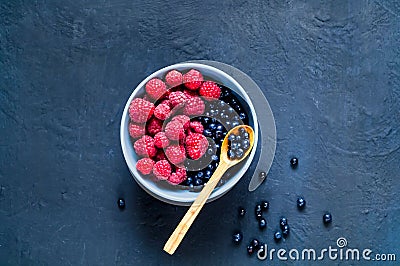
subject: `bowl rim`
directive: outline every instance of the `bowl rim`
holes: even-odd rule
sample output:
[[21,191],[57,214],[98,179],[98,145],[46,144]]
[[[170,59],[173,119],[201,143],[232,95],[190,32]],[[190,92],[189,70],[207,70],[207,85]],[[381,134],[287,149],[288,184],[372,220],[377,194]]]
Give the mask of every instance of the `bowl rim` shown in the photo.
[[137,184],[149,194],[158,199],[167,203],[184,206],[190,205],[196,198],[199,192],[193,192],[188,190],[187,192],[191,192],[190,197],[185,191],[185,196],[184,198],[171,195],[167,192],[161,195],[153,191],[147,184],[144,179],[144,177],[135,171],[136,167],[130,164],[127,159],[130,155],[128,150],[127,145],[132,145],[131,142],[125,144],[126,134],[130,134],[127,129],[129,122],[128,108],[131,102],[150,79],[162,75],[171,70],[181,68],[188,69],[196,69],[200,71],[206,69],[216,74],[216,76],[221,76],[226,79],[234,85],[240,93],[242,98],[247,102],[254,122],[253,128],[255,133],[254,136],[254,144],[251,152],[240,170],[234,175],[223,185],[213,191],[207,201],[207,203],[217,199],[224,195],[234,187],[245,174],[252,162],[256,152],[259,134],[258,131],[258,119],[252,102],[244,88],[232,77],[220,69],[207,65],[199,63],[177,63],[162,68],[149,75],[137,85],[130,95],[126,103],[121,117],[120,130],[120,142],[124,158],[130,172]]

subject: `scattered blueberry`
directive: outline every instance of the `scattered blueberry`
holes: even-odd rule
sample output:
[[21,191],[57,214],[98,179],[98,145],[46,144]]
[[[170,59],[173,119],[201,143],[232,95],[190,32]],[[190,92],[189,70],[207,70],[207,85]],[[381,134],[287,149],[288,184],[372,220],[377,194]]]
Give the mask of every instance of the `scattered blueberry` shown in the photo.
[[254,252],[255,248],[251,245],[247,246],[247,251],[249,255],[252,255]]
[[260,218],[259,221],[259,228],[263,230],[264,229],[267,227],[267,223],[265,219],[266,218]]
[[292,168],[296,168],[298,164],[298,159],[295,157],[293,157],[290,161],[291,166]]
[[282,236],[285,238],[287,238],[289,234],[290,230],[290,228],[288,224],[287,223],[284,227],[283,225],[282,232]]
[[269,208],[269,202],[267,201],[263,201],[262,200],[261,205],[263,211],[267,211]]
[[119,198],[117,203],[119,208],[120,210],[121,208],[121,210],[125,208],[126,204],[125,206],[125,200],[123,198]]
[[241,232],[235,232],[237,233],[233,234],[233,242],[237,244],[241,242],[243,238],[243,236]]
[[257,249],[258,249],[260,243],[257,239],[253,239],[250,243],[250,245]]
[[281,229],[283,230],[283,227],[288,224],[288,222],[287,218],[283,217],[280,218],[280,223],[279,221]]
[[239,216],[242,217],[245,215],[246,211],[243,207],[239,207],[238,212]]
[[257,219],[261,219],[262,217],[262,208],[260,204],[257,204],[255,208],[255,214]]
[[297,200],[297,206],[299,209],[303,209],[305,207],[306,203],[305,199],[303,197],[299,197]]
[[323,220],[324,224],[330,224],[332,221],[332,215],[328,212],[323,215]]
[[235,159],[236,155],[234,151],[230,150],[228,152],[228,158],[231,160]]
[[277,240],[277,242],[281,240],[282,239],[282,235],[280,231],[276,231],[274,234],[274,238],[276,242]]

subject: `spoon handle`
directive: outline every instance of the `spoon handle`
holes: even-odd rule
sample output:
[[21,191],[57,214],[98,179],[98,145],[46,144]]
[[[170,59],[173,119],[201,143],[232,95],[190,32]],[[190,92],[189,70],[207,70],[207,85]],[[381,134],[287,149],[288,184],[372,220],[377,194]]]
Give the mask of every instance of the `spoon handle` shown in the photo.
[[181,242],[187,232],[199,213],[214,189],[225,172],[230,166],[230,165],[222,161],[221,161],[219,165],[212,176],[206,184],[193,203],[189,209],[164,246],[164,250],[171,255],[173,254]]

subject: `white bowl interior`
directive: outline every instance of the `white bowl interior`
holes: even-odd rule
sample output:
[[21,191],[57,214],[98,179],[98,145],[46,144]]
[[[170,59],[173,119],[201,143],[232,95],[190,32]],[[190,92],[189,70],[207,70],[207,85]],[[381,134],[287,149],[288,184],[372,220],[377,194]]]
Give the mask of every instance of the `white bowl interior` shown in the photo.
[[247,159],[242,162],[239,167],[234,168],[225,174],[220,183],[211,194],[207,202],[214,200],[220,197],[230,190],[240,179],[245,174],[253,159],[256,151],[258,139],[258,128],[257,117],[252,102],[242,87],[231,77],[224,72],[216,68],[206,65],[195,63],[181,63],[166,67],[155,72],[149,76],[138,85],[129,98],[125,106],[122,117],[120,131],[121,144],[124,156],[129,169],[137,183],[146,191],[151,195],[158,199],[171,204],[186,206],[190,205],[196,198],[198,194],[198,190],[191,190],[187,187],[179,186],[174,186],[164,181],[155,181],[154,179],[143,176],[138,172],[135,166],[138,159],[139,159],[134,150],[130,138],[128,129],[129,121],[128,111],[130,102],[139,94],[144,91],[145,84],[151,79],[156,77],[163,79],[167,72],[174,69],[181,71],[186,71],[193,68],[199,70],[205,78],[213,80],[229,88],[237,93],[247,103],[249,110],[245,110],[249,117],[249,124],[253,127],[255,134],[254,145],[252,150]]

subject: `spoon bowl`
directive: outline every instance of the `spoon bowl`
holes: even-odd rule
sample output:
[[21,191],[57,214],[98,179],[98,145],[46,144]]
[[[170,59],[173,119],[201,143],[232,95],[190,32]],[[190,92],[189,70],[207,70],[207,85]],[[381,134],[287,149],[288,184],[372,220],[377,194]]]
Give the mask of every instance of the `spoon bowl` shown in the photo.
[[[210,195],[218,183],[225,172],[231,167],[239,163],[248,156],[254,144],[254,133],[253,129],[249,126],[245,125],[239,125],[230,130],[225,137],[223,141],[221,146],[220,163],[219,165],[210,179],[206,184],[193,203],[189,209],[164,246],[164,250],[171,255],[174,253],[177,248],[197,216],[207,200]],[[248,149],[245,152],[242,157],[233,159],[228,158],[229,144],[228,137],[232,134],[238,134],[241,128],[244,128],[249,135],[249,140],[250,144]]]

